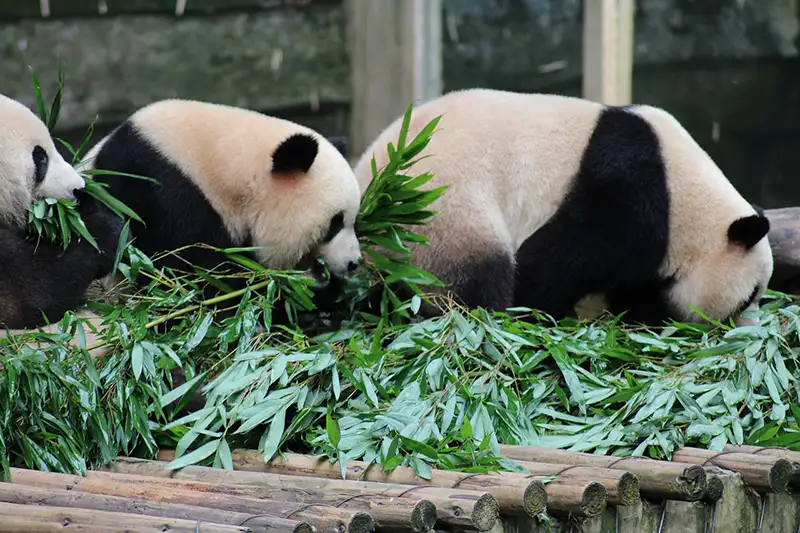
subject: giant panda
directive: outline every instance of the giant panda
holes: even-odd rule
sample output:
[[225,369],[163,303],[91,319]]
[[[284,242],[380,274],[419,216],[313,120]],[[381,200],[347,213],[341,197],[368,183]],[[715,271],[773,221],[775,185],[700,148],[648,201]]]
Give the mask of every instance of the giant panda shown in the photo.
[[[417,246],[413,251],[414,263],[439,277],[455,300],[466,306],[502,310],[513,306],[535,308],[557,319],[574,315],[577,303],[599,297],[609,312],[622,313],[625,321],[656,325],[669,321],[704,322],[694,308],[711,320],[733,320],[737,324],[753,323],[743,312],[757,309],[773,269],[768,220],[739,194],[714,162],[670,113],[647,105],[609,106],[574,97],[480,89],[454,91],[417,107],[412,113],[409,140],[436,116],[442,115],[438,128],[413,171],[434,173],[427,187],[450,186],[432,208],[436,212],[427,225],[415,229],[429,238],[429,246]],[[402,120],[400,116],[368,147],[354,166],[362,191],[372,178],[370,164],[374,156],[379,169],[387,163],[386,144],[397,140]]]
[[[120,218],[101,207],[94,198],[83,192],[85,181],[57,151],[46,125],[25,105],[5,95],[0,95],[0,256],[0,329],[2,336],[19,333],[59,321],[67,311],[77,311],[91,282],[108,274],[113,266],[116,246],[122,227]],[[34,201],[46,198],[77,200],[79,212],[87,228],[97,242],[99,251],[83,239],[73,239],[65,251],[61,246],[33,238],[28,234],[28,213]]]
[[[265,268],[284,269],[313,267],[318,256],[325,260],[333,277],[341,280],[357,270],[362,256],[354,227],[360,204],[359,188],[350,164],[324,136],[300,124],[241,108],[192,100],[172,99],[157,101],[138,110],[91,149],[86,158],[89,168],[141,176],[148,180],[113,174],[98,174],[95,179],[109,184],[109,192],[134,210],[146,224],[131,222],[132,243],[148,256],[163,255],[160,265],[187,271],[187,263],[219,272],[226,258],[213,250],[193,245],[204,244],[219,248],[258,246],[255,257]],[[232,289],[244,284],[225,279]],[[182,248],[179,254],[166,253]]]

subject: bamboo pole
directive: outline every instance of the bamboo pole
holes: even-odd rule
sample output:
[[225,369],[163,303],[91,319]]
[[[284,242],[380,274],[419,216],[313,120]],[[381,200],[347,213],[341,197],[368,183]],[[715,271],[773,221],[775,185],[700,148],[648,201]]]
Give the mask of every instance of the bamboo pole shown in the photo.
[[210,493],[226,494],[245,497],[302,504],[320,504],[349,509],[367,511],[372,515],[378,530],[408,530],[418,533],[424,533],[433,528],[437,520],[437,508],[431,501],[418,496],[401,499],[381,494],[374,494],[365,499],[361,494],[331,489],[322,490],[305,488],[301,489],[287,489],[283,487],[209,483],[198,481],[190,481],[175,479],[163,479],[158,477],[97,471],[88,471],[86,477],[102,484],[107,483],[135,484],[139,486],[166,487]]
[[779,457],[773,457],[744,453],[732,453],[687,447],[683,447],[673,452],[673,460],[692,463],[704,466],[715,466],[736,472],[741,475],[744,481],[754,489],[763,491],[780,492],[787,492],[787,488],[794,471],[792,464],[789,460]]
[[168,504],[137,498],[127,498],[67,490],[42,488],[9,483],[0,483],[0,502],[18,504],[88,509],[147,515],[155,517],[201,521],[230,525],[240,525],[244,523],[255,533],[316,533],[311,525],[304,521],[283,519],[271,516],[255,516],[248,514],[181,504]]
[[[510,473],[468,474],[434,469],[430,481],[419,477],[412,468],[399,466],[390,473],[384,472],[380,465],[358,461],[348,461],[347,466],[347,477],[385,483],[388,482],[490,491],[497,499],[500,504],[501,513],[514,514],[525,514],[536,517],[547,507],[548,509],[580,512],[580,508],[562,501],[553,501],[541,480],[529,478],[523,475]],[[341,478],[339,466],[330,462],[326,459],[293,454],[287,454],[273,458],[269,463],[264,464],[263,455],[253,450],[238,450],[233,452],[233,463],[235,469],[262,472],[283,473],[297,476],[335,478]],[[161,450],[158,455],[159,460],[171,460],[174,456],[174,450]],[[599,490],[593,486],[589,492],[587,499],[593,499]]]
[[800,452],[794,451],[780,447],[764,447],[747,445],[737,446],[727,444],[724,448],[725,452],[745,453],[762,456],[781,457],[786,459],[792,462],[793,469],[793,473],[790,485],[794,487],[800,487]]
[[176,503],[259,515],[263,514],[277,516],[286,519],[293,518],[306,521],[315,527],[319,533],[370,533],[374,528],[374,522],[371,514],[361,511],[334,507],[316,504],[312,505],[281,501],[272,501],[233,495],[214,493],[208,493],[171,487],[167,488],[143,484],[127,483],[92,477],[83,477],[64,474],[49,473],[12,468],[12,484],[71,490],[111,496],[132,497],[167,503]]
[[0,503],[0,522],[4,522],[9,519],[22,519],[48,523],[60,523],[62,529],[73,528],[80,530],[85,526],[138,528],[144,531],[161,532],[168,530],[175,533],[193,533],[199,530],[205,533],[248,533],[248,527],[233,526],[218,524],[196,520],[172,519],[142,515],[135,515],[126,513],[47,506],[37,506],[6,503]]
[[517,461],[529,461],[543,463],[556,463],[570,465],[579,465],[628,471],[638,476],[640,491],[645,497],[656,500],[698,501],[703,495],[706,487],[707,477],[705,470],[698,465],[633,457],[627,458],[611,456],[605,456],[540,447],[500,445],[500,451],[504,456]]
[[[491,493],[461,489],[450,489],[432,486],[320,478],[237,470],[233,471],[201,466],[189,466],[174,471],[166,470],[166,462],[124,457],[119,457],[104,470],[121,473],[142,475],[170,480],[182,480],[209,483],[223,491],[230,486],[268,487],[277,499],[283,499],[279,491],[284,491],[287,496],[299,490],[339,494],[341,498],[358,497],[369,499],[376,495],[397,498],[415,499],[424,498],[434,503],[437,508],[437,527],[476,529],[480,531],[489,531],[499,520],[499,502]],[[93,471],[86,474],[92,476]]]
[[525,461],[517,461],[519,465],[529,471],[534,476],[558,476],[558,478],[547,484],[548,489],[554,485],[565,483],[570,484],[578,480],[598,481],[606,488],[608,495],[608,503],[617,506],[627,506],[634,505],[640,501],[639,477],[627,470],[614,470],[603,468]]
[[763,447],[746,445],[736,446],[728,444],[724,448],[724,452],[741,453],[751,454],[761,456],[782,457],[792,462],[795,469],[796,470],[800,469],[800,452],[790,450],[786,448],[776,447]]

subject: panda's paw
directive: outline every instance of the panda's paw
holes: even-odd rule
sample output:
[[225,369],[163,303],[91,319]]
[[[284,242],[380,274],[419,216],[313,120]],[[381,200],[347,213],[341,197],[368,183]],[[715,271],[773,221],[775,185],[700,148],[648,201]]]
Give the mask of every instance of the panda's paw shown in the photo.
[[122,219],[114,213],[107,209],[98,208],[94,208],[86,212],[81,214],[82,219],[88,230],[97,242],[100,249],[103,254],[114,256],[118,242],[124,223]]

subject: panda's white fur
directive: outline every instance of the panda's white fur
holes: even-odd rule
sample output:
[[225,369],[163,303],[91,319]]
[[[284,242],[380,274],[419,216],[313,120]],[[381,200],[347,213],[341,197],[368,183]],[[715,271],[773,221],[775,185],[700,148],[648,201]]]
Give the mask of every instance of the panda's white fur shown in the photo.
[[[83,194],[76,198],[77,192],[85,187],[85,180],[59,153],[45,124],[26,105],[0,94],[0,253],[4,257],[0,266],[0,337],[26,333],[49,322],[58,322],[67,310],[76,311],[92,280],[106,274],[113,259],[113,248],[121,228],[119,219],[97,210],[95,202]],[[44,198],[79,200],[78,208],[88,228],[100,245],[100,253],[83,240],[76,240],[63,251],[60,245],[28,238],[27,219],[31,203]],[[97,319],[92,314],[82,310],[92,320]],[[55,331],[52,325],[44,330]]]
[[[252,245],[259,248],[255,257],[267,268],[293,268],[313,255],[323,256],[334,276],[343,277],[355,269],[361,258],[360,246],[354,230],[360,202],[358,184],[346,159],[327,139],[314,130],[290,121],[235,107],[199,101],[172,99],[155,102],[139,110],[94,147],[86,157],[91,167],[144,176],[157,180],[159,185],[127,177],[100,175],[95,179],[111,183],[110,192],[137,212],[146,223],[145,229],[136,223],[132,226],[137,246],[149,255],[201,242],[219,247]],[[187,260],[200,266],[214,267],[220,257],[199,251],[185,253]]]
[[[437,115],[443,115],[422,160],[413,167],[414,173],[431,172],[435,176],[425,187],[450,186],[433,208],[437,213],[420,232],[429,236],[430,245],[414,248],[415,263],[439,276],[464,303],[502,309],[511,305],[537,307],[560,317],[582,300],[595,294],[605,295],[623,307],[659,307],[629,314],[645,321],[669,317],[689,321],[701,320],[689,306],[695,306],[712,319],[734,318],[739,323],[747,323],[739,311],[756,309],[773,270],[772,254],[766,236],[770,224],[736,190],[712,160],[669,112],[643,105],[612,109],[591,101],[563,96],[474,89],[453,92],[417,107],[412,114],[409,139]],[[387,163],[386,144],[397,140],[402,120],[400,116],[369,146],[354,167],[363,192],[372,177],[370,164],[374,155],[379,169]]]
[[[21,103],[0,93],[0,184],[0,221],[18,226],[23,226],[27,222],[28,210],[33,201],[47,197],[70,200],[74,198],[74,191],[85,187],[85,181],[68,162],[57,151],[46,125],[27,107]],[[32,152],[36,146],[41,147],[49,160],[46,171],[40,183],[35,183],[36,169]]]

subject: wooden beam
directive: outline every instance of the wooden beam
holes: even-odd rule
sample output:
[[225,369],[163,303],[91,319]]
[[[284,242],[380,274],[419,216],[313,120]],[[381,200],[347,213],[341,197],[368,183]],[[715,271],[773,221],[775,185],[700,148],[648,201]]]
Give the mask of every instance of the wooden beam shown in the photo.
[[348,41],[351,63],[352,105],[348,153],[351,160],[356,160],[377,135],[402,113],[409,104],[423,102],[441,94],[441,0],[346,0],[346,11],[348,22]]
[[588,99],[611,105],[624,105],[632,103],[632,81],[634,34],[634,0],[584,0],[583,37],[583,96]]

